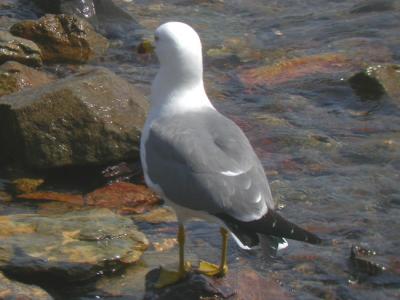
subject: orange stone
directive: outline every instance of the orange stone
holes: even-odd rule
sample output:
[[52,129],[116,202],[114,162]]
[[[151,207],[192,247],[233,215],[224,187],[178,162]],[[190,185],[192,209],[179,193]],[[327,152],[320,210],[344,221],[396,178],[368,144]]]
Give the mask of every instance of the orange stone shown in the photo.
[[31,200],[53,201],[65,202],[68,203],[80,205],[84,205],[84,200],[82,196],[81,195],[73,194],[68,194],[53,192],[35,192],[33,193],[28,193],[22,194],[17,196],[18,199]]
[[114,209],[121,213],[127,214],[132,213],[142,213],[160,202],[159,198],[145,186],[124,182],[118,182],[98,189],[86,195],[86,204],[98,207],[102,207]]

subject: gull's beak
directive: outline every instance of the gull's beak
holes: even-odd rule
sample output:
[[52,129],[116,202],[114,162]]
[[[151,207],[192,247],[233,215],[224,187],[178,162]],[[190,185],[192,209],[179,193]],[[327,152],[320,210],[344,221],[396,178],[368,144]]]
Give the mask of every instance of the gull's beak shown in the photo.
[[137,53],[142,54],[149,54],[154,53],[155,48],[154,43],[153,43],[149,40],[145,39],[138,45],[137,49]]

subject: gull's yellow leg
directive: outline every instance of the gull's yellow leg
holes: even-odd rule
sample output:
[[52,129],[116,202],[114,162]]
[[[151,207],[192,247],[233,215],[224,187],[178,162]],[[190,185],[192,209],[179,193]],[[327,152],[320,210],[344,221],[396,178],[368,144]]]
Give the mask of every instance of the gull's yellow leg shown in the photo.
[[178,271],[173,270],[169,270],[163,267],[161,267],[159,279],[155,285],[156,288],[161,288],[178,282],[185,277],[187,272],[190,268],[190,263],[184,261],[184,255],[185,233],[184,225],[180,223],[179,226],[177,237],[179,248],[179,264]]
[[201,261],[198,270],[201,273],[208,276],[215,276],[220,277],[224,276],[227,272],[228,271],[227,260],[227,256],[228,236],[228,232],[225,228],[221,227],[220,230],[222,238],[221,259],[220,264],[219,266],[205,261]]

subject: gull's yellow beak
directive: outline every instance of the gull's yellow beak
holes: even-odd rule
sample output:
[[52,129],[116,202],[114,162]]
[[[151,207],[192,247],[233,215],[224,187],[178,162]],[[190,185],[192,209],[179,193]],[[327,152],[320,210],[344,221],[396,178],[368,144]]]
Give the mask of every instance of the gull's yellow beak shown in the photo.
[[142,54],[146,54],[153,53],[155,49],[155,47],[153,43],[149,40],[145,39],[138,45],[137,49],[137,53]]

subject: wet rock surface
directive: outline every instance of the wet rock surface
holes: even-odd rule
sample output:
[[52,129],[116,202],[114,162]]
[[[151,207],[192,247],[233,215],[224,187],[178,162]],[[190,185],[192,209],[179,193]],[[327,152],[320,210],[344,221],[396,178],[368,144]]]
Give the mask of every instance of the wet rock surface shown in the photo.
[[146,213],[135,215],[133,217],[135,221],[146,222],[146,223],[155,224],[165,223],[176,222],[177,218],[175,213],[172,208],[165,206],[163,207],[158,207],[153,209]]
[[[134,184],[126,182],[121,182],[113,183],[104,187],[99,188],[85,195],[47,191],[36,191],[31,189],[36,182],[40,185],[43,181],[35,181],[23,179],[18,180],[20,193],[16,196],[17,200],[23,200],[35,202],[59,202],[80,207],[95,207],[108,208],[120,214],[137,214],[134,218],[138,221],[145,221],[151,223],[171,222],[176,220],[175,214],[171,210],[157,207],[160,202],[160,200],[150,189],[143,185]],[[25,191],[23,194],[20,190]],[[149,213],[144,213],[149,210]]]
[[264,278],[252,270],[248,269],[244,269],[237,273],[229,273],[223,278],[212,278],[202,275],[194,273],[189,273],[187,277],[181,282],[165,288],[157,289],[153,286],[157,279],[160,271],[157,269],[148,273],[146,277],[146,293],[144,297],[145,300],[156,300],[154,299],[164,300],[175,299],[179,300],[190,299],[211,299],[254,300],[277,299],[287,300],[292,298],[288,293],[281,289],[277,282],[270,278]]
[[400,103],[400,65],[385,64],[387,65],[378,65],[369,67],[365,70],[354,75],[348,80],[355,92],[360,98],[368,100],[378,100],[386,94],[395,102]]
[[42,52],[43,60],[47,62],[61,62],[84,63],[91,59],[104,53],[108,47],[108,41],[102,36],[95,32],[94,28],[86,21],[78,17],[67,15],[53,15],[49,14],[38,20],[26,20],[13,25],[10,30],[13,34],[36,42]]
[[25,278],[38,275],[54,279],[75,282],[94,278],[100,273],[114,272],[130,264],[137,262],[148,245],[148,241],[144,234],[139,231],[130,219],[113,213],[106,209],[93,209],[69,212],[59,215],[34,215],[24,214],[4,216],[0,217],[1,228],[0,233],[1,238],[0,247],[0,269],[16,277]]
[[106,35],[108,38],[122,37],[129,31],[135,30],[138,27],[132,16],[112,0],[38,0],[34,0],[35,4],[45,13],[73,15],[87,20],[99,31]]
[[10,94],[29,88],[37,87],[45,84],[49,83],[54,80],[54,77],[48,74],[29,67],[14,61],[8,61],[0,66],[0,97],[5,95]]
[[112,208],[123,214],[134,213],[142,213],[148,210],[154,206],[160,203],[160,199],[151,191],[146,187],[142,185],[137,185],[125,182],[121,182],[117,183],[114,183],[105,187],[96,190],[86,195],[86,204],[91,206]]
[[142,92],[136,89],[125,81],[106,69],[99,68],[84,72],[33,90],[3,97],[0,101],[0,142],[7,146],[1,149],[1,161],[12,158],[16,160],[23,161],[29,166],[37,168],[45,168],[72,165],[98,164],[103,165],[109,162],[138,157],[139,137],[144,121],[148,106],[147,101]]
[[15,36],[4,30],[0,30],[0,64],[10,60],[15,61],[32,66],[40,66],[42,63],[42,53],[38,45],[31,40]]
[[16,281],[11,280],[6,277],[0,271],[0,298],[4,300],[20,299],[23,300],[51,300],[53,299],[47,292],[36,286],[24,284]]

